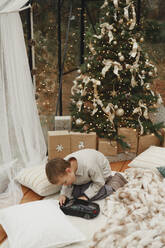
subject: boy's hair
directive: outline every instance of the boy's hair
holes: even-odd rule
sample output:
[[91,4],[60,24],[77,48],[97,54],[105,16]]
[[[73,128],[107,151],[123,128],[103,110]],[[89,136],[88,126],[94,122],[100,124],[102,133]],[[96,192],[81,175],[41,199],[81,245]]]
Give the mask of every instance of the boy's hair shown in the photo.
[[58,177],[63,175],[67,172],[65,172],[66,168],[70,167],[70,163],[67,161],[61,158],[55,158],[53,159],[48,161],[48,163],[46,165],[46,174],[49,181],[50,182],[54,184],[58,183]]

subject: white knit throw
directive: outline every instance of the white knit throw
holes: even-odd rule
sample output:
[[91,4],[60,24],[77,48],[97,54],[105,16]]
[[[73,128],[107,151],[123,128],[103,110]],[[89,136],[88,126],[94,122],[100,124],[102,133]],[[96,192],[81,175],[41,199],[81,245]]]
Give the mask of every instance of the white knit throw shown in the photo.
[[158,174],[151,170],[136,168],[130,168],[125,171],[125,176],[129,183],[122,188],[121,188],[107,199],[104,208],[104,212],[107,216],[107,222],[103,228],[94,234],[92,244],[89,245],[90,248],[161,248],[165,247],[165,180]]

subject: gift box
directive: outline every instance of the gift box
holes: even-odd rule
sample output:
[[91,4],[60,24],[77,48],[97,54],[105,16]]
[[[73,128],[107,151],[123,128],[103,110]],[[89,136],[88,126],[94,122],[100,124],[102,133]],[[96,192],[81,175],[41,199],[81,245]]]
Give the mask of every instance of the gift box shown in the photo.
[[97,133],[93,132],[87,134],[87,133],[74,132],[70,132],[71,151],[71,152],[75,152],[75,151],[83,149],[88,148],[96,149],[96,134]]
[[138,148],[137,154],[139,154],[146,150],[147,149],[151,146],[153,145],[156,146],[160,146],[160,139],[153,134],[150,134],[142,136],[139,137]]
[[71,131],[72,125],[72,117],[70,116],[55,116],[55,130],[66,130]]
[[99,138],[98,141],[98,151],[102,152],[105,156],[112,156],[117,155],[117,142],[115,141],[110,141],[109,139],[103,138]]
[[[118,135],[123,136],[122,140],[128,144],[130,148],[131,149],[125,149],[130,152],[135,153],[137,152],[138,136],[137,130],[132,128],[119,128],[118,131]],[[118,153],[121,153],[126,151],[120,146],[122,145],[118,144]]]
[[162,128],[161,132],[163,139],[162,146],[165,147],[165,128]]
[[70,133],[67,131],[48,131],[48,158],[51,159],[56,158],[54,157],[59,157],[63,158],[67,155],[70,154]]

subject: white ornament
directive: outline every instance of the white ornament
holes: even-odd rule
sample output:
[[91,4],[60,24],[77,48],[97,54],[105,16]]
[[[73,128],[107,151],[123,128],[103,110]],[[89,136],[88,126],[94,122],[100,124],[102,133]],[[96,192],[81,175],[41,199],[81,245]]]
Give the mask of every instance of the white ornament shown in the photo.
[[80,141],[78,147],[80,149],[86,148],[85,147],[84,142],[82,141]]
[[148,74],[150,75],[148,76],[153,76],[153,72],[150,71]]
[[56,148],[57,152],[62,152],[64,148],[63,147],[60,143],[59,146],[58,144]]
[[119,57],[123,55],[122,54],[120,51],[118,54]]
[[123,59],[125,59],[123,55],[119,57],[119,59],[121,62],[125,60]]
[[116,110],[116,115],[121,117],[122,116],[124,115],[124,110],[121,108],[120,108]]
[[143,69],[141,72],[144,76],[145,72]]
[[142,36],[140,39],[141,44],[142,43],[144,42],[144,38]]
[[90,68],[91,68],[91,66],[88,62],[87,67]]
[[118,109],[118,105],[116,105],[114,106],[115,110]]
[[77,125],[82,125],[83,123],[82,119],[80,118],[79,118],[75,121]]

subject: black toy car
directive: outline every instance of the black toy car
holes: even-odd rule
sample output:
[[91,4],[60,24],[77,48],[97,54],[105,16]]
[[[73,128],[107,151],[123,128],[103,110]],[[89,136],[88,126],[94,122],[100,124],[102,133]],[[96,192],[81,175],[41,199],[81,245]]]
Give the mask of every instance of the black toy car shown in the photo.
[[98,204],[93,202],[83,200],[79,199],[70,199],[70,201],[67,197],[66,203],[61,206],[60,207],[63,212],[68,215],[80,217],[87,219],[91,219],[97,216],[100,212],[100,208]]

